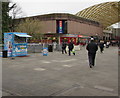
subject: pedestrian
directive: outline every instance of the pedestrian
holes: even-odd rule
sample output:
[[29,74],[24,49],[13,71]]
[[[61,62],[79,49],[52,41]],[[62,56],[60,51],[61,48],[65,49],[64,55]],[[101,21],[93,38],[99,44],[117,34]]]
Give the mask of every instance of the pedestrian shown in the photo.
[[109,48],[110,42],[111,41],[107,41],[106,44],[106,48]]
[[100,52],[103,53],[104,49],[104,42],[102,41],[100,41],[99,45],[100,49]]
[[92,66],[96,65],[95,64],[95,60],[96,52],[98,49],[98,45],[95,43],[93,38],[91,38],[90,44],[89,42],[87,46],[86,47],[86,48],[88,52],[89,65],[91,69],[92,67]]
[[67,45],[63,40],[62,45],[62,54],[64,54],[64,51],[67,55],[66,47]]
[[82,50],[82,42],[80,42],[80,50]]
[[118,48],[120,45],[120,41],[118,39],[117,44]]
[[[69,52],[69,56],[70,56],[72,51],[73,51],[74,47],[74,45],[72,41],[72,39],[68,45]],[[75,52],[72,53],[75,55]]]
[[53,42],[53,49],[55,52],[57,44],[56,42]]
[[71,52],[73,53],[74,56],[75,54],[75,49],[73,48]]

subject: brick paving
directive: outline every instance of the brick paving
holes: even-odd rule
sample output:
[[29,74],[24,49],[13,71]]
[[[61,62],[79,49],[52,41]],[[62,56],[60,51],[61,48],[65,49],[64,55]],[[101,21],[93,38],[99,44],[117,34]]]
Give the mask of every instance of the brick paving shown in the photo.
[[61,52],[52,52],[47,55],[49,56],[42,56],[42,53],[31,53],[29,57],[16,57],[13,61],[9,58],[3,58],[2,63],[2,72],[3,70],[2,78],[3,96],[33,96],[117,96],[118,94],[118,48],[116,47],[111,47],[107,49],[106,48],[103,54],[101,54],[99,50],[97,53],[96,60],[96,65],[94,68],[90,69],[88,65],[87,51],[83,47],[81,51],[76,51],[76,55],[74,56],[75,55],[68,56],[68,54],[61,54]]

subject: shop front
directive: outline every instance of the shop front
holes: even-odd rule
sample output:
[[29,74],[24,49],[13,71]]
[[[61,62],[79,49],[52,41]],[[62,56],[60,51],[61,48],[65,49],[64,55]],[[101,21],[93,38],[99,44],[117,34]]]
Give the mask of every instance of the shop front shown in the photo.
[[43,43],[49,43],[47,44],[55,42],[59,44],[61,44],[63,41],[67,43],[70,43],[71,39],[72,41],[75,45],[79,45],[81,43],[79,42],[84,43],[88,43],[90,38],[89,36],[85,36],[76,34],[45,34],[43,39],[42,40]]
[[63,40],[64,41],[68,43],[72,40],[75,45],[79,45],[81,42],[83,45],[89,42],[90,37],[89,36],[85,36],[76,34],[65,34],[60,37],[60,42],[61,44]]
[[78,37],[78,35],[76,34],[63,34],[65,35],[61,35],[60,38],[60,45],[64,40],[66,43],[70,43],[71,39],[75,45],[77,45]]
[[88,36],[78,35],[78,40],[79,44],[84,46],[89,42],[91,37]]
[[44,37],[43,37],[41,42],[43,43],[47,43],[50,44],[54,42],[58,43],[58,38],[56,34],[45,34]]

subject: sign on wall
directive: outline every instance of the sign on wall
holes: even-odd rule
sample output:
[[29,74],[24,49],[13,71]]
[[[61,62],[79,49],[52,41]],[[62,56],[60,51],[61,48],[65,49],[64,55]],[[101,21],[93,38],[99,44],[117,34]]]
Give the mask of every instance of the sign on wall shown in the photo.
[[58,33],[60,34],[67,33],[67,21],[65,20],[57,20],[56,23],[57,34]]
[[62,25],[62,21],[59,21],[59,33],[63,33]]

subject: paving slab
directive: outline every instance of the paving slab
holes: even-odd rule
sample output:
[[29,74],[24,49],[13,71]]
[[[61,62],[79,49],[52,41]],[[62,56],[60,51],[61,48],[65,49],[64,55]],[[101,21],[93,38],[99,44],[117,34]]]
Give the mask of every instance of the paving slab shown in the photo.
[[[2,78],[3,76],[2,81],[3,89],[6,91],[10,91],[13,95],[28,96],[117,96],[118,94],[118,49],[117,47],[113,47],[107,48],[105,49],[104,53],[101,54],[99,50],[97,53],[96,58],[96,65],[91,69],[89,68],[88,63],[87,50],[86,52],[85,47],[83,47],[82,50],[76,51],[76,55],[74,56],[75,55],[68,56],[68,54],[61,54],[63,53],[57,51],[48,53],[48,56],[43,56],[42,53],[31,53],[29,57],[17,57],[13,60],[9,58],[3,58],[2,61],[2,73],[3,71]],[[3,92],[3,96],[9,95],[9,93]]]

